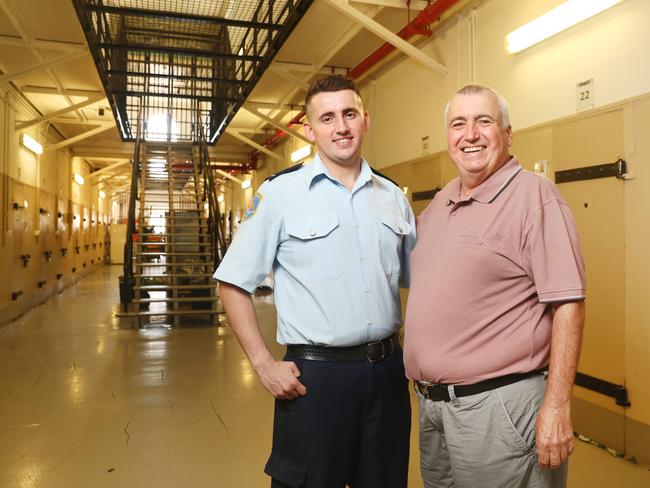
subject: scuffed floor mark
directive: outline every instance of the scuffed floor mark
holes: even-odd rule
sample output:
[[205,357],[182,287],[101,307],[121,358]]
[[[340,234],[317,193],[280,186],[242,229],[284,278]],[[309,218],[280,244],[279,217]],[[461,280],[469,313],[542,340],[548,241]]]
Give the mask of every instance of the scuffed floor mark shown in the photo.
[[117,401],[117,397],[115,393],[113,391],[111,394],[114,400]]
[[161,375],[161,381],[164,385],[165,383],[165,372],[162,368],[160,371]]
[[210,403],[212,409],[222,425],[226,432],[227,434],[228,432],[228,428],[223,420],[221,416],[216,409],[211,400]]
[[107,469],[108,474],[109,473],[113,473],[111,472],[115,471],[115,468],[111,468]]
[[123,430],[125,430],[124,431],[126,435],[126,443],[128,446],[130,439],[130,435],[128,430],[131,420],[132,419],[129,419]]
[[76,361],[74,361],[72,362],[72,366],[71,370],[74,371],[77,369],[77,365]]
[[175,413],[175,403],[173,400],[170,405],[170,410]]
[[39,381],[43,378],[45,373],[43,371],[32,384],[32,387],[36,386]]

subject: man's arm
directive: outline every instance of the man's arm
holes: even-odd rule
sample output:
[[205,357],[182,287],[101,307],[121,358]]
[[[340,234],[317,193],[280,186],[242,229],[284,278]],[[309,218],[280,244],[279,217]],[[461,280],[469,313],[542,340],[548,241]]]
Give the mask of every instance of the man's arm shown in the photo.
[[570,414],[571,410],[571,397],[580,351],[584,318],[584,301],[561,303],[554,308],[549,369],[549,373],[544,402],[539,412],[536,424],[536,440],[539,465],[545,468],[557,468],[568,459],[574,448],[574,437]]
[[276,361],[268,349],[260,331],[253,302],[249,293],[242,289],[226,282],[220,281],[220,297],[229,319],[229,323],[263,385],[274,397],[282,399],[291,399],[306,394],[306,388],[298,379],[300,372],[295,363],[287,361]]

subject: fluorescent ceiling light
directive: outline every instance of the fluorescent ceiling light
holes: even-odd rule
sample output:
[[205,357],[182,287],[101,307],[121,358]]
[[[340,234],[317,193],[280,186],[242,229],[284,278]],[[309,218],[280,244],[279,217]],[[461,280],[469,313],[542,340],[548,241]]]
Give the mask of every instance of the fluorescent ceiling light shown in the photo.
[[296,150],[291,154],[291,158],[292,162],[297,162],[311,155],[312,147],[310,144],[303,146]]
[[241,187],[243,189],[247,189],[251,187],[251,180],[244,180],[243,182],[242,180]]
[[74,181],[80,185],[83,185],[85,182],[84,178],[80,175],[76,173],[74,173],[73,176]]
[[21,136],[21,144],[28,149],[38,155],[43,154],[43,146],[30,136],[24,133]]
[[104,199],[105,197],[106,196],[104,191],[102,190],[100,190],[99,193],[99,198]]
[[223,194],[219,194],[217,198],[217,200],[220,204],[221,203],[223,202],[225,198]]
[[506,38],[508,52],[512,54],[519,52],[533,45],[599,13],[621,2],[623,0],[569,0],[552,10],[517,29],[509,34]]

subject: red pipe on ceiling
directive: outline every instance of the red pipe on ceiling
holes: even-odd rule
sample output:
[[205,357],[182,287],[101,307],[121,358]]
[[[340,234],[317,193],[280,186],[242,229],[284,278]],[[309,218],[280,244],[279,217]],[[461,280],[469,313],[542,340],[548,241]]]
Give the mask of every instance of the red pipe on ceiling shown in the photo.
[[[407,40],[416,35],[424,35],[431,36],[431,31],[428,26],[436,21],[450,8],[461,0],[437,0],[419,13],[413,20],[400,30],[397,34],[400,38]],[[386,57],[397,48],[391,44],[386,42],[357,65],[348,72],[349,79],[357,79]],[[276,145],[286,134],[283,130],[277,130],[274,135],[265,141],[262,145],[266,147]],[[301,112],[289,122],[288,127],[302,123],[301,119],[305,116],[305,112]],[[251,157],[255,157],[260,153],[254,150]]]
[[[407,40],[417,34],[422,35],[431,35],[429,25],[439,19],[441,15],[460,0],[438,0],[423,10],[408,24],[400,30],[397,34],[400,38]],[[349,77],[353,79],[357,79],[368,71],[372,67],[389,55],[389,54],[397,48],[391,44],[386,42],[355,67],[350,70]]]

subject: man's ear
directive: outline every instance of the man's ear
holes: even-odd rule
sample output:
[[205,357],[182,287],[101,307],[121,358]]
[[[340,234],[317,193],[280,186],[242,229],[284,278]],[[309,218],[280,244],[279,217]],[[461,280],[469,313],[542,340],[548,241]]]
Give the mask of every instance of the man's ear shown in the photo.
[[304,122],[303,124],[303,128],[305,135],[310,142],[315,142],[315,136],[314,136],[312,128],[308,122]]

